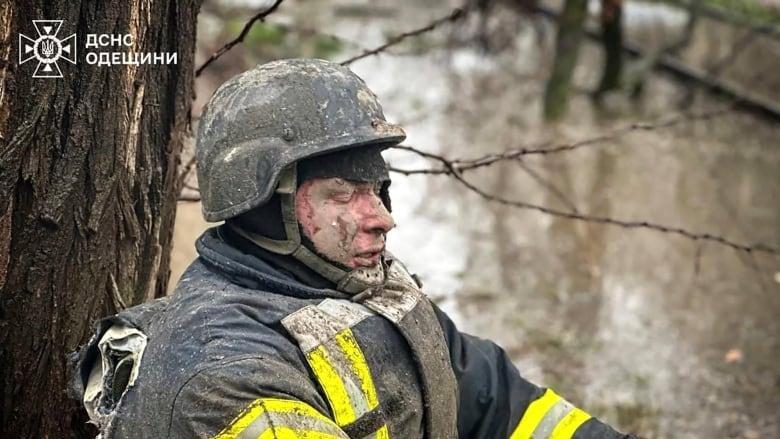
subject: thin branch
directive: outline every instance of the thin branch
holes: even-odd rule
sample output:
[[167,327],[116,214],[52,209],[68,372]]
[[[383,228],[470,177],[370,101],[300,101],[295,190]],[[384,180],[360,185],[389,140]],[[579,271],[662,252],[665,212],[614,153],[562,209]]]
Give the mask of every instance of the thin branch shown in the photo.
[[435,20],[423,27],[410,31],[402,33],[390,39],[385,43],[373,49],[363,51],[362,53],[339,63],[346,66],[358,60],[369,56],[376,55],[401,42],[407,38],[425,33],[432,30],[441,25],[448,22],[454,22],[467,15],[469,9],[465,7],[459,7],[451,11],[448,15]]
[[694,281],[697,280],[700,273],[702,257],[703,257],[703,250],[704,244],[701,242],[696,241],[695,244],[694,267]]
[[225,53],[232,49],[236,45],[242,42],[254,24],[258,21],[264,22],[266,17],[276,10],[284,0],[275,0],[271,6],[264,10],[259,12],[247,22],[239,35],[233,40],[226,44],[216,52],[196,70],[195,77],[199,77],[203,70]]
[[187,163],[186,163],[178,177],[177,186],[178,193],[180,196],[184,187],[187,186],[186,181],[191,172],[192,169],[195,164],[196,160],[196,155],[194,154]]
[[194,191],[199,192],[199,187],[197,187],[188,183],[185,183],[184,186],[187,189]]
[[579,213],[579,211],[574,202],[568,197],[550,181],[546,179],[537,172],[528,166],[521,160],[518,162],[518,166],[522,169],[535,181],[568,208],[570,212]]
[[730,50],[725,56],[715,62],[710,68],[706,69],[708,74],[712,76],[719,76],[724,68],[735,65],[737,58],[745,52],[746,47],[750,45],[756,38],[757,34],[753,32],[748,32],[732,43]]
[[111,298],[116,311],[119,312],[127,308],[127,306],[122,297],[115,279],[113,273],[109,273],[110,288]]
[[202,200],[201,199],[200,195],[180,195],[177,199],[178,202],[199,202]]
[[728,11],[713,4],[706,4],[700,1],[694,0],[665,0],[673,6],[679,6],[689,10],[693,5],[697,10],[697,14],[725,23],[731,24],[757,34],[764,35],[776,41],[780,41],[780,27],[769,23],[762,22],[764,19],[757,21],[746,16],[738,11]]
[[755,254],[751,253],[746,254],[747,264],[750,267],[758,281],[762,293],[766,296],[768,293],[768,288],[765,281],[764,277],[761,272],[755,257]]

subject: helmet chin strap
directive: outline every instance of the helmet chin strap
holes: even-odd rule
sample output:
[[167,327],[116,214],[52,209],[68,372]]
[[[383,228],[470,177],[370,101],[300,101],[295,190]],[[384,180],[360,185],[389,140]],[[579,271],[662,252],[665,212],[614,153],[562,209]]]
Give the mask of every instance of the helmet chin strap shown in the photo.
[[278,254],[289,255],[295,258],[320,275],[336,284],[336,289],[347,294],[357,294],[383,286],[386,278],[386,269],[384,261],[374,267],[362,267],[347,271],[324,259],[302,244],[295,207],[295,199],[297,184],[297,176],[296,165],[294,164],[282,170],[276,192],[280,195],[282,216],[287,240],[276,240],[239,228],[233,229],[239,234],[264,249]]

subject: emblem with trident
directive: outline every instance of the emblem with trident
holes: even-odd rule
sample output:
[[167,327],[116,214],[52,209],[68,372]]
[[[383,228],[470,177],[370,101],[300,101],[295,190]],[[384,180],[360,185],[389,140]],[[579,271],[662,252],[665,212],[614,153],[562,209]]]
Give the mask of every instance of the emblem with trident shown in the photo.
[[56,37],[64,20],[32,20],[38,34],[38,38],[32,39],[21,33],[19,39],[19,61],[20,65],[34,58],[38,60],[38,65],[33,75],[34,78],[63,78],[62,73],[57,63],[60,58],[74,64],[76,63],[76,33],[62,40]]

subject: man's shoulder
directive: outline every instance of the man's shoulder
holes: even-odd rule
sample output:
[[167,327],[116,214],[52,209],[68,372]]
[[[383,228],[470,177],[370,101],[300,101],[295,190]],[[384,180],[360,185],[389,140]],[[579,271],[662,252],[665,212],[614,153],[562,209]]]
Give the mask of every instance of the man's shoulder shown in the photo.
[[139,333],[145,338],[140,374],[151,372],[162,383],[169,380],[186,379],[191,372],[223,359],[251,354],[271,358],[283,358],[287,360],[297,360],[297,348],[281,330],[280,320],[300,308],[314,302],[269,291],[247,288],[233,283],[196,261],[187,271],[171,295],[128,308],[113,316],[106,317],[97,323],[92,339],[75,357],[85,380],[93,364],[100,364],[100,342],[111,328],[126,327]]
[[[151,413],[159,413],[164,419],[159,422],[147,423],[155,429],[167,429],[174,401],[185,388],[190,390],[182,394],[194,398],[211,382],[230,387],[232,394],[224,396],[225,401],[248,390],[239,377],[254,376],[272,377],[271,371],[280,371],[280,363],[290,370],[305,371],[298,348],[274,323],[282,318],[299,304],[290,303],[269,305],[268,298],[262,299],[263,292],[254,291],[254,297],[246,292],[226,288],[220,291],[206,290],[195,292],[187,297],[166,297],[130,308],[117,315],[103,320],[92,340],[80,353],[77,368],[76,387],[79,398],[83,398],[94,370],[102,371],[103,378],[98,377],[98,383],[113,381],[105,379],[106,374],[113,376],[119,373],[121,361],[104,371],[100,364],[115,359],[117,351],[125,348],[126,333],[133,333],[142,343],[134,344],[139,348],[131,354],[134,380],[122,394],[122,404],[117,406],[117,413],[121,412],[122,421],[116,420],[118,429],[131,428]],[[93,398],[95,408],[112,406],[99,395],[109,395],[108,388]],[[236,396],[234,401],[240,405],[246,401]],[[119,334],[110,340],[106,338],[113,332]],[[191,408],[188,401],[183,407]],[[107,420],[100,425],[109,425]]]

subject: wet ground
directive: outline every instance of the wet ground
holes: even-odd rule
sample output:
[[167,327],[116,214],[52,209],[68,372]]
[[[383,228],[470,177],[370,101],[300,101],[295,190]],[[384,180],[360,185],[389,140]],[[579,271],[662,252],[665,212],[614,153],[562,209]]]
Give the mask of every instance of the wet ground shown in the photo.
[[[780,289],[773,279],[779,259],[737,252],[731,248],[641,229],[637,230],[561,218],[484,201],[442,178],[429,186],[430,204],[420,212],[438,212],[444,204],[453,215],[443,221],[456,224],[453,233],[466,238],[468,256],[457,297],[458,308],[469,329],[502,342],[530,377],[555,387],[616,424],[651,437],[779,437],[780,343]],[[494,195],[562,209],[572,206],[588,214],[633,221],[645,221],[728,237],[739,242],[779,245],[777,201],[780,197],[780,162],[777,147],[778,131],[748,117],[730,114],[705,122],[688,122],[674,128],[633,133],[577,151],[512,163],[468,175],[470,181]],[[526,91],[490,74],[490,87],[480,86],[478,109],[451,108],[452,126],[461,127],[474,115],[501,108],[499,119],[514,120],[510,128],[498,128],[489,122],[444,136],[442,153],[450,157],[468,157],[490,151],[499,152],[504,145],[535,145],[549,139],[556,144],[588,139],[627,125],[632,120],[610,117],[599,120],[583,102],[573,104],[573,116],[556,130],[544,130],[522,123],[524,108],[511,103],[538,101],[540,90],[532,85]],[[678,117],[658,110],[639,120],[667,120]],[[674,94],[674,87],[660,82],[654,92]],[[707,101],[696,109],[704,112],[720,104]],[[471,84],[474,77],[456,79]]]
[[[528,379],[549,386],[613,425],[653,438],[779,438],[780,426],[780,257],[736,250],[720,243],[650,230],[571,219],[489,201],[447,176],[395,174],[391,191],[397,227],[389,236],[389,248],[421,276],[427,293],[437,299],[465,331],[496,340],[506,348]],[[580,58],[586,61],[577,72],[577,89],[566,120],[554,127],[544,127],[540,120],[546,52],[529,23],[508,21],[518,32],[508,39],[511,49],[489,56],[472,47],[430,50],[426,56],[410,56],[407,52],[435,46],[450,37],[465,38],[445,28],[387,55],[360,60],[352,66],[380,96],[389,118],[407,127],[407,144],[451,158],[475,158],[513,148],[549,147],[609,136],[564,153],[529,156],[464,173],[468,182],[494,196],[584,215],[658,224],[721,237],[743,245],[760,243],[780,249],[780,125],[730,109],[728,101],[687,92],[679,83],[658,75],[649,82],[641,106],[616,95],[599,112],[584,92],[598,82],[599,50],[587,44]],[[298,13],[281,16],[371,47],[383,43],[387,34],[419,27],[449,8],[445,3],[431,1],[372,17],[356,14],[335,17],[334,8]],[[176,270],[192,256],[190,244],[201,228],[196,205],[181,205],[176,233]],[[390,165],[403,169],[435,168],[437,164],[403,151],[390,151]],[[341,60],[357,51],[346,47]],[[643,129],[626,129],[639,121]],[[693,105],[680,109],[682,98]]]

